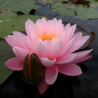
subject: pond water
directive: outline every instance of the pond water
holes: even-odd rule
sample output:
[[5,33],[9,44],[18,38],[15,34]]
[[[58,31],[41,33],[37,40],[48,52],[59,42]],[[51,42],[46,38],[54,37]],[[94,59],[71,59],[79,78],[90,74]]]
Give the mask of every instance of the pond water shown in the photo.
[[88,32],[95,32],[96,34],[96,38],[91,48],[93,48],[93,49],[92,53],[93,57],[87,61],[79,65],[82,69],[83,70],[83,74],[82,75],[73,77],[67,76],[60,74],[59,75],[57,80],[56,83],[51,86],[50,87],[46,92],[45,94],[41,95],[38,94],[36,86],[33,85],[33,86],[29,84],[24,82],[21,77],[22,73],[23,72],[15,72],[11,75],[7,81],[5,81],[3,85],[0,85],[0,98],[9,97],[14,97],[21,98],[19,97],[28,98],[51,98],[49,97],[54,98],[98,98],[98,33],[98,19],[88,19],[90,20],[75,19],[72,17],[71,17],[60,15],[59,14],[55,12],[55,13],[51,11],[49,7],[44,7],[41,9],[37,10],[35,14],[38,15],[47,15],[49,19],[51,19],[55,17],[58,19],[62,18],[63,22],[70,22],[74,24],[78,24],[80,26]]
[[98,44],[97,46],[98,40],[98,33],[97,35],[98,31],[98,19],[94,19],[96,20],[80,20],[76,21],[78,20],[74,20],[72,21],[80,25],[84,28],[89,32],[90,32],[94,31],[96,34],[96,38],[94,44],[92,45],[93,51],[92,50],[93,57],[89,60],[84,63],[85,64],[87,68],[87,72],[83,73],[82,75],[78,77],[80,82],[80,86],[78,87],[74,87],[74,98],[98,98],[98,76],[97,78],[98,74],[98,69],[97,71],[98,67]]

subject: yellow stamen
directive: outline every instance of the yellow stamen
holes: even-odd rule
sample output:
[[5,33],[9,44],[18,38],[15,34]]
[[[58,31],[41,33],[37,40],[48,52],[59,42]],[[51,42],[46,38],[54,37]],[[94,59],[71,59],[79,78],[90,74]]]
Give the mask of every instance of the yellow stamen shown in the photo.
[[38,37],[43,41],[48,40],[52,40],[54,38],[55,34],[54,33],[48,34],[50,33],[42,32],[44,33],[40,36]]

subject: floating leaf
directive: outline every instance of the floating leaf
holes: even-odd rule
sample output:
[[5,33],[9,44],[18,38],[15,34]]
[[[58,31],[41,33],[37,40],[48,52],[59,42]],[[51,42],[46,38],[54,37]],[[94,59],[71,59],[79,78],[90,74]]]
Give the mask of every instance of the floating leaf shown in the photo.
[[0,40],[0,61],[4,62],[9,59],[13,57],[14,57],[14,55],[12,51],[12,48],[7,44],[5,40]]
[[58,13],[64,15],[69,16],[74,16],[75,15],[74,10],[73,8],[75,8],[71,5],[73,4],[67,4],[60,2],[56,2],[54,3],[53,3],[51,7],[52,7],[53,11],[55,11],[60,12]]
[[[74,4],[69,1],[70,2],[65,3],[65,1],[61,2],[63,1],[58,1],[57,3],[57,1],[52,4],[51,7],[53,10],[59,12],[59,14],[67,16],[75,16],[75,18],[84,19],[93,19],[98,18],[98,8],[97,9],[94,5],[96,5],[98,7],[98,2],[98,1],[92,0],[90,1],[93,1],[94,3],[91,2],[92,5],[93,3],[93,6],[95,7],[87,7],[87,5],[83,4]],[[88,4],[88,6],[89,5],[91,4]],[[89,2],[90,0],[88,2],[89,3]],[[96,1],[96,4],[95,3]]]
[[41,7],[38,5],[36,5],[35,0],[0,0],[0,8],[3,9],[16,12],[19,11],[24,12],[22,13],[28,14],[31,9],[37,9]]
[[[3,38],[9,34],[11,34],[13,30],[14,31],[25,31],[25,21],[28,19],[30,19],[34,21],[34,23],[37,19],[42,17],[43,16],[31,15],[22,15],[16,16],[16,13],[15,15],[13,14],[14,15],[10,17],[10,16],[8,13],[9,17],[7,18],[7,14],[3,14],[2,16],[1,14],[0,18],[2,22],[0,22],[0,38]],[[5,18],[3,18],[3,16],[4,15]],[[6,16],[5,16],[5,15],[6,15]]]
[[75,10],[77,14],[76,18],[87,19],[91,19],[98,18],[98,10],[95,10],[95,9],[91,7],[88,7],[80,5],[78,6],[77,7],[76,5]]
[[4,62],[0,61],[0,84],[2,84],[6,79],[7,81],[7,79],[13,72],[13,71],[7,68],[4,64]]
[[12,18],[17,16],[17,14],[10,11],[5,11],[4,13],[0,13],[0,20],[5,21],[3,20],[7,21],[11,19],[12,19]]
[[4,40],[0,40],[0,84],[1,84],[14,72],[12,70],[8,69],[5,65],[5,61],[13,57],[14,57],[14,55],[11,49],[11,48]]

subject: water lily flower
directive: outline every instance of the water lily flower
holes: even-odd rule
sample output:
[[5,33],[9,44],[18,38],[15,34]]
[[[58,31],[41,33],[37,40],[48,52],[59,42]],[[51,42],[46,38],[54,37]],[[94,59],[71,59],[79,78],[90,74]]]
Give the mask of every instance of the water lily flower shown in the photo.
[[65,26],[62,24],[62,20],[61,19],[57,20],[55,17],[53,20],[48,20],[48,22],[45,18],[41,18],[36,21],[36,23],[33,23],[29,18],[25,23],[25,27],[27,35],[24,35],[23,33],[15,31],[14,30],[13,35],[8,35],[5,39],[10,46],[11,46],[14,53],[16,57],[12,58],[7,61],[6,61],[5,65],[9,68],[13,70],[23,70],[23,65],[24,59],[28,53],[36,53],[37,55],[40,59],[42,63],[45,68],[45,74],[44,78],[39,84],[37,87],[38,87],[38,91],[42,94],[48,89],[49,85],[51,85],[56,81],[58,74],[58,72],[66,75],[73,76],[79,75],[82,73],[81,69],[77,64],[89,59],[90,57],[91,59],[91,55],[88,55],[92,50],[93,49],[79,52],[74,52],[77,50],[81,48],[86,42],[89,38],[89,36],[82,36],[82,33],[80,32],[74,33],[76,28],[76,24],[71,26],[70,23]]

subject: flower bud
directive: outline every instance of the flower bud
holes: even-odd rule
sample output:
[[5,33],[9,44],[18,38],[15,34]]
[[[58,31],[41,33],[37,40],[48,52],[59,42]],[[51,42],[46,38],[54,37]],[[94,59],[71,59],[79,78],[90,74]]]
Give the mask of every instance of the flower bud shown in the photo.
[[31,83],[36,83],[42,80],[44,76],[44,68],[38,56],[34,53],[31,54],[30,52],[25,58],[24,62],[23,71],[24,78],[28,81],[33,82]]

